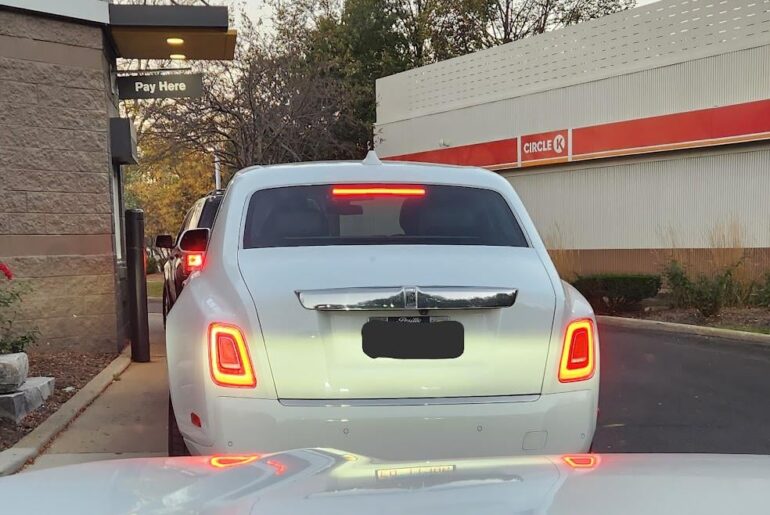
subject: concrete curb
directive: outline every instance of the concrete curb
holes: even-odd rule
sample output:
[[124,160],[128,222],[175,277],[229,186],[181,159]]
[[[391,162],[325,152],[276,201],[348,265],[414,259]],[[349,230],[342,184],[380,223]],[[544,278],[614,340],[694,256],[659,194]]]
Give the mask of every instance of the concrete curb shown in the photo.
[[640,319],[606,316],[597,316],[597,321],[602,324],[635,329],[644,329],[683,334],[722,338],[744,342],[750,344],[765,346],[770,346],[770,335],[741,331],[718,328]]
[[36,458],[53,439],[63,430],[113,382],[116,376],[120,375],[131,364],[130,347],[126,347],[123,352],[98,374],[43,422],[9,449],[0,452],[0,476],[12,474],[20,470],[31,459]]

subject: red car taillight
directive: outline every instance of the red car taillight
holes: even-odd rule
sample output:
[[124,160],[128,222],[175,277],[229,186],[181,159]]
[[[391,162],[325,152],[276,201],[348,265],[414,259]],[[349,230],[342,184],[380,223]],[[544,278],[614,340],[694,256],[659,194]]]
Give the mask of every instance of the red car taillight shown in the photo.
[[201,270],[203,266],[204,260],[204,252],[186,252],[184,256],[183,262],[184,272],[188,275],[195,271]]
[[375,196],[394,196],[398,197],[407,196],[425,196],[426,190],[424,186],[408,185],[378,185],[371,184],[367,185],[345,185],[333,186],[331,194],[335,197]]
[[558,378],[560,382],[571,382],[587,380],[593,376],[595,369],[595,338],[593,322],[589,319],[574,320],[567,326],[559,370]]
[[240,329],[236,326],[218,323],[212,323],[209,328],[209,355],[211,375],[215,383],[221,386],[251,388],[256,386],[256,378],[245,341]]

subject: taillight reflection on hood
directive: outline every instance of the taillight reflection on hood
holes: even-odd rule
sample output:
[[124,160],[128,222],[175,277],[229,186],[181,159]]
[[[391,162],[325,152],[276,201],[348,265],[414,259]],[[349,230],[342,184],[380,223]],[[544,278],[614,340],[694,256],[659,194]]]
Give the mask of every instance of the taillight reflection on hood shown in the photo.
[[212,456],[209,460],[210,465],[215,468],[227,468],[245,465],[259,460],[263,455],[254,454],[252,455],[234,455]]
[[597,455],[585,454],[578,454],[574,455],[564,455],[562,458],[565,463],[574,469],[590,469],[595,468],[599,460]]
[[[263,455],[259,454],[249,454],[247,455],[225,455],[213,456],[209,458],[209,463],[213,468],[222,469],[247,465],[259,461]],[[284,463],[277,459],[270,459],[264,462],[264,463],[273,469],[275,476],[281,476],[286,472],[287,467]]]
[[272,459],[274,460],[266,460],[266,464],[272,468],[273,468],[275,475],[279,476],[284,474],[287,468],[285,464],[284,464],[278,460]]

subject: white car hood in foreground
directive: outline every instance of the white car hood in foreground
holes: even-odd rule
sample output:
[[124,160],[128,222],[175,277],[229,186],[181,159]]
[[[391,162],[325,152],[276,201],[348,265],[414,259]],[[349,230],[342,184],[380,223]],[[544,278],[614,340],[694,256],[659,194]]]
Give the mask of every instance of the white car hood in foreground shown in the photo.
[[282,514],[520,514],[581,515],[766,514],[770,505],[770,456],[676,455],[578,455],[571,466],[564,457],[521,457],[447,461],[384,463],[334,450],[307,449],[259,457],[221,458],[153,458],[92,463],[27,473],[0,479],[0,506],[2,513],[113,514],[151,513]]

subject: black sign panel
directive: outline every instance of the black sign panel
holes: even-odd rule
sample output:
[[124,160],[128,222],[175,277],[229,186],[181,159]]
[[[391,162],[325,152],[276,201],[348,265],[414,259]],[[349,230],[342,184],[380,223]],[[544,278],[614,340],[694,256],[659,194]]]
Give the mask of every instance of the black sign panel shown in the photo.
[[202,93],[202,74],[168,74],[164,75],[141,75],[121,76],[117,78],[117,82],[120,99],[144,99],[167,98],[183,98],[200,97]]

